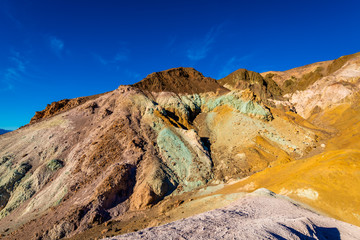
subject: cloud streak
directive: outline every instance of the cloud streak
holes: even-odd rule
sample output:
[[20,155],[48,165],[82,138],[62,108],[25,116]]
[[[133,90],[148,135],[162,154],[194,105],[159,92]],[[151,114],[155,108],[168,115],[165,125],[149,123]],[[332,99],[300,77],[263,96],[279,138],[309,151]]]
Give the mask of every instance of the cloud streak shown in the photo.
[[175,36],[171,37],[169,37],[168,40],[168,42],[164,45],[165,49],[171,53],[175,53],[174,52],[176,49],[175,44],[177,40],[177,37]]
[[63,56],[62,55],[62,53],[64,49],[64,41],[54,36],[50,36],[49,39],[50,46],[52,51],[59,57]]
[[93,58],[97,61],[99,62],[103,65],[108,65],[108,61],[106,60],[101,56],[97,54],[93,53],[92,54]]
[[210,51],[213,44],[220,33],[223,27],[223,25],[218,25],[214,27],[210,29],[210,30],[202,39],[198,39],[192,42],[190,47],[187,51],[187,56],[190,60],[194,61],[198,61],[203,59],[207,57],[209,51]]
[[7,59],[9,59],[10,66],[8,68],[4,69],[2,73],[1,86],[1,91],[13,90],[14,86],[17,82],[21,82],[23,77],[26,75],[27,67],[28,63],[25,59],[19,52],[13,51],[12,50],[11,56]]
[[11,6],[10,2],[6,1],[1,1],[0,6],[0,13],[4,14],[4,16],[10,20],[18,29],[20,29],[24,26],[23,25],[13,14],[11,10]]
[[217,79],[220,79],[226,76],[240,68],[242,64],[244,67],[244,62],[245,62],[253,56],[249,55],[246,55],[241,57],[234,56],[229,59],[221,69],[218,74]]
[[113,60],[113,63],[120,62],[128,60],[127,54],[120,52],[118,52],[115,56]]
[[110,65],[116,65],[122,62],[124,62],[128,60],[128,52],[130,52],[126,49],[123,49],[115,54],[112,58],[107,59],[98,54],[94,53],[92,53],[93,58],[97,61],[101,63],[101,64],[105,66]]

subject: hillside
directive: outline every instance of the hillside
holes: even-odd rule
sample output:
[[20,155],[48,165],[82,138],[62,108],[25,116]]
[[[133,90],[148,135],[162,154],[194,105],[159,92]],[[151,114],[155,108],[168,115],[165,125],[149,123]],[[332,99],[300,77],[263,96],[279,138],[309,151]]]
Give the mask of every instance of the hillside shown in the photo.
[[280,84],[286,94],[284,96],[289,99],[288,103],[294,105],[299,115],[305,118],[309,118],[314,113],[316,113],[333,106],[351,96],[359,91],[360,83],[359,77],[360,73],[360,53],[350,55],[341,57],[335,60],[308,65],[304,67],[297,68],[280,73],[276,72],[264,73],[262,75],[275,80],[279,84]]
[[[130,86],[121,86],[113,91],[93,96],[62,100],[49,105],[42,111],[37,112],[29,124],[11,133],[0,136],[0,232],[4,239],[87,239],[118,235],[167,223],[226,206],[236,200],[246,202],[247,193],[265,187],[278,194],[287,196],[310,207],[296,208],[284,200],[272,199],[279,207],[284,206],[297,213],[294,225],[287,222],[295,216],[285,214],[282,221],[273,224],[274,219],[263,208],[255,209],[259,217],[250,218],[255,222],[261,221],[259,228],[286,238],[292,233],[284,229],[293,228],[306,236],[320,236],[320,228],[336,228],[341,235],[349,229],[354,233],[360,232],[359,228],[339,221],[343,221],[360,226],[360,222],[357,210],[360,205],[358,160],[360,155],[359,136],[360,68],[359,53],[336,60],[318,63],[282,72],[258,73],[241,69],[218,81],[204,75],[192,68],[176,68],[150,74],[139,82]],[[319,216],[302,221],[300,216],[314,216],[308,208],[339,220]],[[289,76],[294,76],[292,90],[284,85]],[[302,76],[309,74],[315,76],[304,82]],[[258,204],[264,204],[269,200],[260,196]],[[304,228],[313,228],[312,232],[303,232]],[[283,223],[283,230],[274,231]],[[246,222],[245,217],[238,220]]]

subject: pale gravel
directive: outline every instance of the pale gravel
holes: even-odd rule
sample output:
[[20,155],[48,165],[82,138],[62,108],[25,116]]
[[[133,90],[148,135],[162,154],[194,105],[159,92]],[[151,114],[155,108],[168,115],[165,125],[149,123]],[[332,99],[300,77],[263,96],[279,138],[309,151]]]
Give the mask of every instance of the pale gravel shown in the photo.
[[360,228],[356,226],[327,217],[318,214],[302,207],[284,198],[267,194],[254,194],[256,195],[247,196],[235,202],[227,207],[214,210],[157,227],[148,228],[143,230],[106,239],[175,239],[246,239],[250,240],[255,239],[303,239],[336,240],[340,239],[349,240],[355,240],[360,239]]

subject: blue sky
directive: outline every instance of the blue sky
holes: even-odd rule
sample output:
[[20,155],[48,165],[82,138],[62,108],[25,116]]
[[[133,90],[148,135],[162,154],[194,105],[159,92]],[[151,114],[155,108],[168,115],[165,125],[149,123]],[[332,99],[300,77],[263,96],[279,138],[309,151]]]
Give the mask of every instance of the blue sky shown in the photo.
[[360,51],[360,34],[359,1],[315,1],[263,0],[223,1],[200,0],[167,1],[63,0],[0,0],[0,98],[1,103],[0,116],[0,128],[15,129],[28,123],[35,112],[45,108],[46,104],[63,99],[91,95],[113,90],[122,84],[131,84],[140,80],[150,73],[180,66],[193,67],[205,75],[218,79],[240,68],[261,72],[272,70],[284,70],[318,61],[333,59]]

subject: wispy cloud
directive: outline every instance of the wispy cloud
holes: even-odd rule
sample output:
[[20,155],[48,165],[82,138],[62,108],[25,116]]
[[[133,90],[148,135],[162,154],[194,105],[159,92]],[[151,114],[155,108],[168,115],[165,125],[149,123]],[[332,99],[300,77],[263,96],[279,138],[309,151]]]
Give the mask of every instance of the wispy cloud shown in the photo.
[[167,47],[165,48],[172,48],[174,45],[177,39],[177,37],[175,36],[171,37],[170,37],[168,42],[165,46]]
[[21,22],[10,12],[7,12],[5,13],[8,18],[13,22],[18,29],[21,29],[23,26]]
[[198,61],[205,58],[210,50],[213,44],[220,33],[223,27],[223,25],[218,25],[214,27],[210,29],[210,30],[203,38],[199,39],[193,41],[187,51],[187,56],[190,60],[194,61]]
[[26,74],[28,62],[20,53],[16,51],[12,51],[11,54],[8,59],[9,61],[9,67],[5,68],[2,72],[1,81],[1,91],[5,91],[14,89],[15,84],[22,81],[22,79]]
[[64,41],[54,36],[50,36],[49,38],[49,42],[51,50],[59,57],[63,56],[62,55],[63,50],[64,52]]
[[93,58],[97,61],[99,62],[103,65],[108,65],[108,61],[106,60],[101,56],[97,54],[93,53],[92,54]]
[[124,62],[128,60],[129,50],[125,48],[119,50],[116,54],[109,58],[105,58],[102,56],[98,54],[94,53],[92,53],[93,58],[97,61],[101,63],[103,65],[115,65],[115,66],[122,62]]
[[115,56],[113,60],[114,63],[119,62],[125,61],[128,60],[128,57],[126,53],[122,52],[118,52]]
[[124,72],[130,82],[131,81],[137,82],[141,80],[141,74],[140,74],[136,72],[130,71],[132,70],[125,69]]
[[174,52],[176,49],[175,42],[176,44],[177,37],[175,36],[171,36],[173,37],[169,37],[167,42],[168,43],[164,44],[164,48],[170,53],[174,53]]
[[251,55],[247,55],[240,57],[234,56],[229,59],[223,66],[219,72],[217,78],[218,79],[222,78],[228,75],[234,71],[244,66],[247,60],[248,60],[253,56]]
[[23,26],[23,24],[16,18],[12,12],[12,8],[11,3],[10,1],[1,1],[0,4],[0,13],[1,13],[8,19],[19,29],[21,29]]

